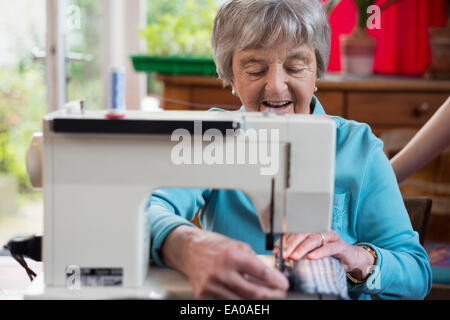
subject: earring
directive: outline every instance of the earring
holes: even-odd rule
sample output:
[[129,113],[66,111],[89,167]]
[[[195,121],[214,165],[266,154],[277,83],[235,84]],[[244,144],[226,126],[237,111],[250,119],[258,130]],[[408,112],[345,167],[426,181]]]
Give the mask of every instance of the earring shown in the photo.
[[318,88],[316,86],[314,89],[314,92],[317,92],[318,90]]
[[235,96],[236,96],[236,93],[233,87],[232,91],[232,95]]

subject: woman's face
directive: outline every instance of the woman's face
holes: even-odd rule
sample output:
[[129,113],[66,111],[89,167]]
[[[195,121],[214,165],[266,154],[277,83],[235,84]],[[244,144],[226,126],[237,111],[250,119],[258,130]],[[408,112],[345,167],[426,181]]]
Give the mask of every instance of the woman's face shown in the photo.
[[268,49],[250,49],[234,52],[232,63],[233,77],[231,85],[247,111],[263,111],[267,109],[272,109],[276,112],[310,114],[310,104],[314,91],[316,79],[316,60],[314,50],[309,45],[304,44],[296,47],[279,46]]

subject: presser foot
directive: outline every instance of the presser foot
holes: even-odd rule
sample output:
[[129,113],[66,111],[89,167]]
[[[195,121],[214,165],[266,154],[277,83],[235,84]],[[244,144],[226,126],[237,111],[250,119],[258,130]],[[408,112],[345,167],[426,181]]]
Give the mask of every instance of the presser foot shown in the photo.
[[289,280],[289,278],[293,271],[294,267],[294,260],[288,258],[286,259],[282,259],[278,256],[276,256],[275,265],[276,268],[282,272]]

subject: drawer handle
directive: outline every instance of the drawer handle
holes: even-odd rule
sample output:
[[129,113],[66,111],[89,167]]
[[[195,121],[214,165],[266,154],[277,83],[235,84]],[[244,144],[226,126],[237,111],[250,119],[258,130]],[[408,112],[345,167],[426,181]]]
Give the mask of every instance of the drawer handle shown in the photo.
[[415,116],[420,116],[424,114],[429,111],[430,107],[429,103],[425,102],[424,102],[419,105],[415,107],[414,112]]

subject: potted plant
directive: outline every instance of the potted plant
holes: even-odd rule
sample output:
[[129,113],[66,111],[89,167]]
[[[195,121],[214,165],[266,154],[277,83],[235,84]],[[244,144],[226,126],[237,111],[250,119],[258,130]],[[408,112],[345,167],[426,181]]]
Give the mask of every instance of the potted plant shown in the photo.
[[[351,34],[347,35],[341,35],[340,39],[341,45],[342,64],[344,73],[363,75],[368,75],[372,74],[376,40],[368,35],[366,31],[367,22],[370,16],[368,10],[368,8],[374,4],[376,0],[353,0],[353,1],[357,8],[356,26]],[[332,10],[341,0],[331,0],[326,2],[327,12],[330,14]],[[393,4],[403,0],[391,0],[386,2],[380,7],[380,11],[385,9]],[[375,15],[380,13],[376,11],[371,14]]]
[[185,7],[177,13],[166,13],[159,16],[150,24],[144,29],[139,31],[139,35],[147,40],[147,52],[144,54],[137,54],[131,56],[135,70],[140,71],[147,72],[151,71],[166,74],[173,74],[178,75],[182,74],[201,75],[209,76],[216,75],[216,68],[212,57],[212,53],[210,43],[210,37],[215,13],[217,9],[216,1],[212,0],[207,0],[202,3],[191,0],[185,1]]

